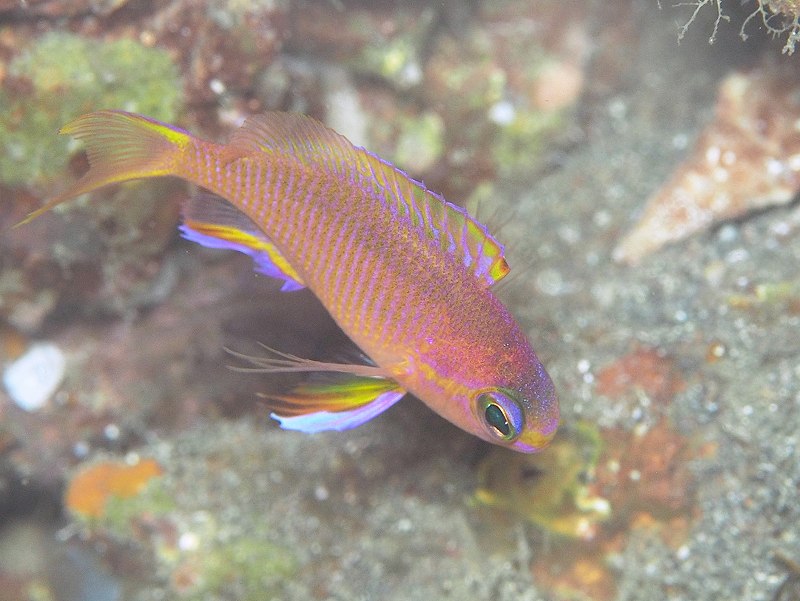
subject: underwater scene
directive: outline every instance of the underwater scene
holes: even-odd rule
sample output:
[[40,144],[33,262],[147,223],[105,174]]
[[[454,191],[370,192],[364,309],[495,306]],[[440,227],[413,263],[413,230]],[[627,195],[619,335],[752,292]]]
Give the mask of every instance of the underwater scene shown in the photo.
[[432,601],[712,601],[800,601],[800,1],[787,0],[0,0],[0,601]]

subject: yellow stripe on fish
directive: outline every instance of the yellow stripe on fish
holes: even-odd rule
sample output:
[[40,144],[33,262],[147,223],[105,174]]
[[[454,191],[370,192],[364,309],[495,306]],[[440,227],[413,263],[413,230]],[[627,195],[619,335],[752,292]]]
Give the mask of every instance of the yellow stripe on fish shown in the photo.
[[503,249],[482,224],[408,175],[307,116],[275,112],[247,120],[225,145],[202,140],[178,128],[123,111],[100,111],[77,118],[60,131],[84,141],[91,168],[75,185],[28,216],[24,223],[62,202],[105,185],[140,178],[176,176],[206,189],[186,203],[182,231],[186,238],[208,246],[234,249],[251,255],[259,271],[284,280],[283,290],[309,287],[352,341],[369,357],[372,365],[316,362],[278,353],[253,361],[259,371],[328,372],[328,380],[303,384],[287,395],[269,395],[281,427],[311,432],[354,427],[374,417],[410,392],[453,423],[483,439],[524,452],[542,449],[555,434],[560,414],[554,386],[521,328],[490,288],[509,271]]

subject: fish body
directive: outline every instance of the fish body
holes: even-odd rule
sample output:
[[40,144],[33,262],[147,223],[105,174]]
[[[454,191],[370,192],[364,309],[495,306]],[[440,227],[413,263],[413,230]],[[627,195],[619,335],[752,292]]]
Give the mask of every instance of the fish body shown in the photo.
[[205,245],[235,249],[253,256],[257,270],[284,280],[284,290],[309,287],[343,330],[368,355],[372,365],[320,363],[277,353],[272,358],[250,360],[265,371],[323,371],[332,373],[332,382],[301,385],[293,393],[273,397],[274,416],[286,428],[308,431],[350,428],[366,421],[411,392],[449,421],[486,440],[528,453],[546,446],[556,431],[559,413],[554,386],[519,325],[490,288],[509,271],[501,247],[477,221],[399,170],[312,119],[298,114],[272,113],[249,120],[225,145],[203,140],[180,129],[140,116],[119,111],[101,111],[81,117],[61,130],[84,141],[91,169],[71,188],[28,217],[32,218],[65,200],[114,182],[167,175],[182,178],[206,190],[186,203],[182,228],[185,237]]

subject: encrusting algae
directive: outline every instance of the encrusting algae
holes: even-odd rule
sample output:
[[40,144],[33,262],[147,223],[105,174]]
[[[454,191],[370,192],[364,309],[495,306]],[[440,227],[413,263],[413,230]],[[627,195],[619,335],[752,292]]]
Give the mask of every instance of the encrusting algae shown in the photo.
[[142,459],[132,464],[116,461],[104,461],[84,468],[71,479],[65,494],[65,506],[73,512],[85,518],[100,518],[105,514],[108,502],[114,498],[122,499],[132,497],[140,493],[151,479],[162,475],[162,468],[154,459]]
[[482,439],[523,452],[534,452],[549,444],[558,426],[559,412],[554,386],[521,328],[490,288],[509,271],[503,248],[478,221],[399,170],[312,119],[301,115],[274,113],[251,119],[224,145],[202,140],[180,129],[143,116],[120,111],[101,111],[82,116],[60,130],[85,142],[91,168],[75,185],[30,215],[23,224],[64,201],[112,183],[162,176],[177,176],[205,189],[186,202],[182,232],[186,238],[209,247],[234,249],[252,256],[257,271],[283,280],[283,290],[311,289],[341,327],[366,355],[363,362],[350,364],[313,361],[274,351],[262,358],[239,356],[252,364],[253,371],[320,373],[326,377],[305,382],[288,393],[267,395],[281,427],[308,432],[349,429],[370,420],[411,392],[448,420]]
[[171,120],[177,116],[182,104],[181,90],[173,84],[179,74],[168,53],[160,49],[147,47],[135,40],[125,39],[106,41],[94,40],[63,32],[50,32],[36,39],[7,65],[6,78],[15,80],[18,84],[0,86],[0,140],[0,182],[11,185],[38,186],[62,174],[67,165],[69,140],[62,140],[56,144],[48,143],[54,131],[68,118],[86,111],[92,105],[124,106],[129,110],[146,112],[160,119]]

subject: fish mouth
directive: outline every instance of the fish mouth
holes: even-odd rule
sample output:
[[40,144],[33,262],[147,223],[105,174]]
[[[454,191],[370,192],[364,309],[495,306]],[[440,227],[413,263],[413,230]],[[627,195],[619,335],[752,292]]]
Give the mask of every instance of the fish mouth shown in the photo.
[[554,427],[548,432],[531,431],[524,434],[510,446],[515,450],[525,453],[534,453],[540,451],[549,445],[555,436],[558,427]]
[[529,397],[533,399],[532,406],[527,413],[526,427],[517,440],[509,446],[515,450],[525,453],[533,453],[541,450],[548,446],[555,436],[560,422],[560,413],[559,400],[554,385],[542,366],[539,367],[541,371],[538,384],[535,393]]
[[530,427],[525,430],[519,438],[510,445],[514,450],[525,453],[533,453],[541,450],[548,446],[555,436],[559,425],[560,413],[557,401],[549,405],[551,415],[548,416],[543,419],[539,419]]

